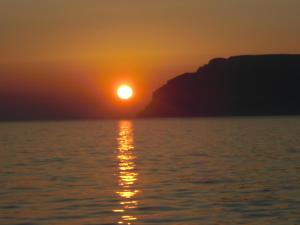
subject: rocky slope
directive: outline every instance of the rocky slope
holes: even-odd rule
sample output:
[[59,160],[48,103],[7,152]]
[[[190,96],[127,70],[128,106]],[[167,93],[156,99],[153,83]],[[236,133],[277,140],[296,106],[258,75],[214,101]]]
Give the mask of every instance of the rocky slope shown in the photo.
[[300,114],[300,55],[251,55],[247,56],[235,56],[227,58],[216,58],[211,60],[208,64],[201,67],[195,72],[183,74],[170,80],[163,86],[154,92],[152,99],[148,106],[141,112],[139,116],[144,117],[179,117],[202,116],[252,115],[269,115],[292,114]]

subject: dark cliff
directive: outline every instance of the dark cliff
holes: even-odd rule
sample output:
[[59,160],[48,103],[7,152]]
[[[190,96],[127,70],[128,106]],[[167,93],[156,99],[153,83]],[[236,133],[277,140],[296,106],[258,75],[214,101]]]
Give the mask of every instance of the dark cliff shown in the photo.
[[225,59],[223,58],[218,58],[211,60],[208,64],[201,67],[194,73],[186,73],[169,80],[166,84],[154,92],[152,99],[148,106],[140,113],[140,117],[174,117],[205,116],[250,115],[269,115],[300,114],[300,55],[250,55],[248,56],[236,56]]

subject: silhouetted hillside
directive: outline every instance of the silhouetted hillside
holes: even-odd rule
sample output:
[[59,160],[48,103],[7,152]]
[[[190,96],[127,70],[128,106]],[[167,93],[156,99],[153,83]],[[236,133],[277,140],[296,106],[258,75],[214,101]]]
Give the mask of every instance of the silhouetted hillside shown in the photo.
[[254,55],[252,56],[235,56],[227,59],[223,58],[212,59],[208,64],[200,68],[194,73],[186,73],[169,80],[166,84],[154,92],[151,102],[139,115],[143,117],[211,116],[236,115],[269,115],[292,114],[300,114],[300,55]]

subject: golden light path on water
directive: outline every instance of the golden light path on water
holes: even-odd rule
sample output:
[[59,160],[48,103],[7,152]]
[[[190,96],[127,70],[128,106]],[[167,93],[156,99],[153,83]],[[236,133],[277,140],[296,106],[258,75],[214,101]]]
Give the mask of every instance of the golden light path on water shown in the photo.
[[120,199],[119,206],[118,208],[113,210],[113,212],[121,214],[118,224],[124,224],[131,225],[138,218],[130,214],[130,210],[138,207],[138,202],[135,198],[136,194],[139,193],[139,190],[135,189],[134,185],[136,184],[138,178],[138,174],[136,171],[135,157],[136,158],[134,146],[133,131],[132,121],[120,121],[118,125],[118,139],[117,137],[118,145],[118,152],[117,156],[118,160],[118,184],[119,188],[116,193]]

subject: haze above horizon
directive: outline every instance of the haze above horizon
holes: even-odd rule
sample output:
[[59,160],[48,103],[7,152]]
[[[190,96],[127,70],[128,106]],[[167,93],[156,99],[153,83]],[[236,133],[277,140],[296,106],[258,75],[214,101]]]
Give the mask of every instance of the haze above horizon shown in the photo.
[[[108,114],[135,112],[145,106],[151,97],[152,91],[176,75],[196,69],[215,57],[227,57],[233,55],[287,53],[292,54],[300,52],[300,31],[299,26],[300,2],[296,0],[270,0],[262,1],[258,0],[246,1],[233,0],[229,1],[187,0],[142,1],[134,0],[127,1],[115,0],[94,1],[72,0],[46,0],[42,1],[32,0],[23,1],[1,0],[0,5],[1,36],[0,41],[0,90],[4,93],[13,92],[14,96],[26,94],[29,99],[35,95],[46,97],[49,102],[76,95],[78,103],[68,107],[77,109],[81,105],[98,102],[104,103]],[[132,104],[129,109],[115,99],[114,93],[115,87],[122,83],[128,83],[136,89],[137,96],[126,105]],[[48,90],[51,92],[39,94]],[[93,114],[87,108],[88,114]]]

